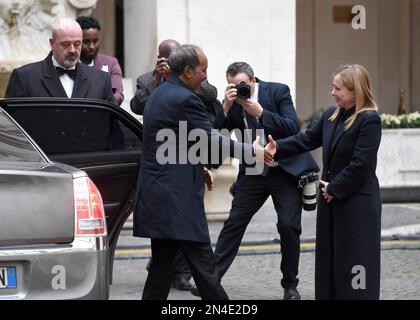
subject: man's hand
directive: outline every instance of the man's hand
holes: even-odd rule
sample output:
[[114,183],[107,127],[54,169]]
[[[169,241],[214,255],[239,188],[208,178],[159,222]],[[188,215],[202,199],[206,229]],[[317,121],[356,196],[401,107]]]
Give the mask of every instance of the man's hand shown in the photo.
[[155,81],[155,85],[157,86],[160,84],[162,77],[166,77],[165,78],[169,75],[170,69],[169,65],[166,58],[159,58],[157,61],[155,69],[153,74]]
[[245,111],[252,116],[260,118],[262,116],[263,110],[262,106],[257,102],[250,99],[244,100],[240,99],[239,102]]
[[331,203],[334,199],[334,197],[327,192],[327,188],[329,184],[329,183],[322,180],[319,181],[322,186],[321,190],[323,194],[324,199],[328,202],[326,203]]
[[256,157],[256,161],[262,163],[271,164],[274,160],[273,161],[273,156],[261,146],[260,141],[261,139],[258,135],[253,143],[253,146]]
[[228,85],[225,91],[225,97],[223,105],[224,112],[227,114],[230,110],[234,102],[237,98],[237,90],[235,87],[237,86],[234,84],[228,84]]
[[266,164],[270,164],[274,161],[274,157],[276,153],[277,149],[277,146],[271,135],[268,136],[269,142],[265,147],[264,150],[265,152],[264,157],[264,161]]
[[214,182],[214,178],[212,173],[209,169],[205,168],[204,169],[204,176],[205,182],[209,191],[211,191],[213,190]]

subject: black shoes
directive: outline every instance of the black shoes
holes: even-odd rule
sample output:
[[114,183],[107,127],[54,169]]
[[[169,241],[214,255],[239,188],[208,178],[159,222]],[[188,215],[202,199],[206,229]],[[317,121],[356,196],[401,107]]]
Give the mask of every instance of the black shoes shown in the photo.
[[[301,297],[297,289],[295,288],[287,288],[285,289],[284,290],[284,300],[301,300]],[[195,296],[200,297],[200,295],[196,286],[194,284],[190,289],[191,294]]]
[[192,286],[191,286],[190,290],[191,294],[195,296],[200,297],[200,295],[196,286],[194,285]]
[[172,287],[178,290],[183,290],[187,291],[191,289],[192,286],[190,282],[189,281],[189,276],[177,276],[173,278],[172,283]]
[[285,288],[284,291],[284,300],[301,300],[301,297],[297,289],[295,288]]

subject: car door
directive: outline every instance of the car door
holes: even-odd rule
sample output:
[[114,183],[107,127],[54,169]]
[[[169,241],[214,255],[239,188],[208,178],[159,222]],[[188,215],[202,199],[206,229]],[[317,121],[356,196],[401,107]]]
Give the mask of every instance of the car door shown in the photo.
[[123,109],[108,103],[96,100],[52,98],[22,98],[18,99],[5,99],[0,101],[1,106],[16,120],[48,156],[50,160],[67,164],[86,171],[99,189],[103,198],[108,229],[110,251],[112,260],[120,231],[124,223],[132,211],[136,194],[136,185],[140,164],[142,141],[142,124]]

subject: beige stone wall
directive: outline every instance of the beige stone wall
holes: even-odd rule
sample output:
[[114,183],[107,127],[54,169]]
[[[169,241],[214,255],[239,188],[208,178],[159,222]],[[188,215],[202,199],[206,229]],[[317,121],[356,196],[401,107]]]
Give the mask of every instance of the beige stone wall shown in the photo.
[[153,68],[156,57],[156,47],[159,42],[168,38],[173,38],[182,43],[193,43],[202,47],[208,56],[209,62],[208,76],[210,81],[218,88],[219,98],[223,98],[224,91],[226,86],[225,71],[228,65],[232,62],[240,60],[249,62],[258,76],[267,81],[275,81],[287,83],[291,88],[293,95],[295,91],[295,0],[268,0],[264,1],[246,0],[214,0],[210,1],[204,0],[146,0],[141,2],[133,1],[125,1],[126,39],[126,77],[134,77]]
[[332,17],[333,5],[348,5],[353,3],[346,0],[297,0],[297,109],[300,117],[305,120],[313,111],[333,105],[334,101],[330,95],[331,89],[331,74],[340,64],[349,63],[356,63],[364,65],[370,73],[374,84],[374,91],[382,112],[396,113],[398,109],[400,87],[404,88],[406,105],[413,109],[415,94],[411,88],[417,76],[412,74],[413,39],[410,35],[410,26],[420,23],[410,19],[410,4],[416,2],[416,9],[418,0],[360,0],[356,3],[366,6],[367,12],[367,30],[353,30],[350,24],[342,24],[334,23]]
[[412,0],[410,9],[411,13],[411,28],[410,32],[411,40],[411,54],[410,58],[411,62],[411,72],[410,76],[411,84],[411,111],[416,111],[414,110],[420,111],[420,0]]

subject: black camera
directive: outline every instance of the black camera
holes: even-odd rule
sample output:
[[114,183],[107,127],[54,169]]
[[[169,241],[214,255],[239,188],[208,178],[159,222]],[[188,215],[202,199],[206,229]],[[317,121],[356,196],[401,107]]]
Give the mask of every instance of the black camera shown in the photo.
[[237,97],[244,100],[251,98],[251,86],[242,81],[237,85],[235,87],[237,90]]

